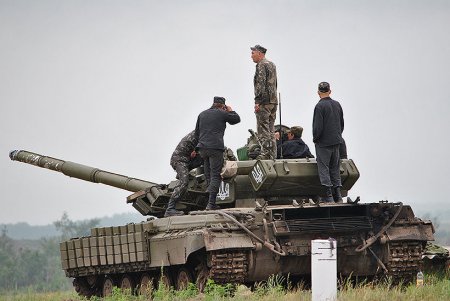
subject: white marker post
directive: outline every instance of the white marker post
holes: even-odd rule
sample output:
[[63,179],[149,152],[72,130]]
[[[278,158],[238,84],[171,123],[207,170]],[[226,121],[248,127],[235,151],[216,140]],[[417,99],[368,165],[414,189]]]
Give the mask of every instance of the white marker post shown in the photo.
[[331,238],[327,240],[311,240],[311,260],[312,294],[312,301],[337,301],[337,241]]

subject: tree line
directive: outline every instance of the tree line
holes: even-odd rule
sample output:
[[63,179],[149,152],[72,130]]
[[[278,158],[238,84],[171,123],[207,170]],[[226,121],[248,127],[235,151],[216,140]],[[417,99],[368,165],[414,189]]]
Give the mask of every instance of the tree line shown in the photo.
[[23,246],[20,241],[13,240],[8,236],[6,227],[2,229],[0,239],[0,290],[19,290],[25,288],[32,288],[38,291],[57,291],[70,289],[72,285],[70,279],[66,277],[64,272],[61,267],[60,258],[59,243],[72,237],[78,237],[90,235],[90,228],[96,227],[99,223],[100,219],[93,219],[85,221],[75,222],[69,219],[67,213],[63,213],[61,219],[53,222],[60,235],[52,238],[43,238],[35,242],[35,247]]

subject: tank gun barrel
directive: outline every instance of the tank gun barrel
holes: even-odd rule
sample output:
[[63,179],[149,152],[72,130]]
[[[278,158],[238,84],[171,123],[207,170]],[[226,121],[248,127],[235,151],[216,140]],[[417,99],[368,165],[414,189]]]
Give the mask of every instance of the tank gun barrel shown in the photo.
[[158,184],[109,172],[96,168],[72,162],[41,155],[23,150],[12,150],[9,155],[11,160],[25,163],[59,172],[67,176],[95,183],[100,183],[133,192],[136,192]]

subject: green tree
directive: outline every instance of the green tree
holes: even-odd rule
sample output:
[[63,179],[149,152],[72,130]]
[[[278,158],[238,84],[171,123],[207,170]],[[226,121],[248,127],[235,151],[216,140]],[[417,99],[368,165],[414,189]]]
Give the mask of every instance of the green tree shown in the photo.
[[61,240],[69,239],[71,237],[87,236],[91,228],[99,224],[99,219],[93,219],[80,222],[75,222],[71,221],[65,212],[61,219],[53,223],[61,233],[61,237],[43,238],[38,241],[38,247],[23,247],[23,242],[14,240],[8,237],[6,228],[1,229],[0,244],[0,290],[16,290],[26,288],[31,288],[37,291],[49,291],[66,290],[71,288],[70,279],[66,278],[64,272],[61,267],[61,261],[59,244]]
[[53,223],[58,231],[61,233],[61,239],[66,240],[72,237],[79,237],[86,236],[90,234],[90,229],[99,225],[100,219],[96,218],[83,221],[75,222],[69,219],[68,214],[64,212],[60,220],[56,221]]
[[45,238],[41,239],[40,244],[42,249],[42,253],[46,255],[45,258],[45,264],[43,268],[43,272],[42,276],[44,281],[42,289],[51,291],[71,288],[71,283],[70,279],[66,277],[64,272],[61,266],[61,257],[59,249],[60,238],[52,238]]
[[14,251],[12,242],[11,238],[7,236],[7,231],[6,227],[2,229],[2,234],[0,237],[0,288],[6,288],[10,289],[14,288],[14,282],[10,280],[13,279],[15,271],[14,268],[15,267],[14,260]]

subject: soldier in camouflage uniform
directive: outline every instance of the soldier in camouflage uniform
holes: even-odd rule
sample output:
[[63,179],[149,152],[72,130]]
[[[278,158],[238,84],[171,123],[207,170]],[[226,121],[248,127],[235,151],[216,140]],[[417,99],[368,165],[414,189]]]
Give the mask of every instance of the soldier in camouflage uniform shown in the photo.
[[182,198],[185,193],[186,193],[189,179],[189,171],[203,164],[203,161],[200,156],[196,154],[195,149],[198,142],[195,136],[195,131],[193,131],[188,134],[180,141],[172,155],[170,160],[170,164],[177,173],[177,177],[179,182],[174,189],[170,199],[164,216],[183,215],[184,213],[175,209],[177,201]]
[[257,121],[257,133],[263,147],[262,154],[257,158],[262,159],[275,159],[277,155],[277,150],[274,127],[278,102],[277,93],[277,83],[276,66],[265,58],[266,49],[259,45],[251,47],[252,52],[251,56],[256,65],[256,69],[254,77],[254,82],[255,104],[254,108]]

